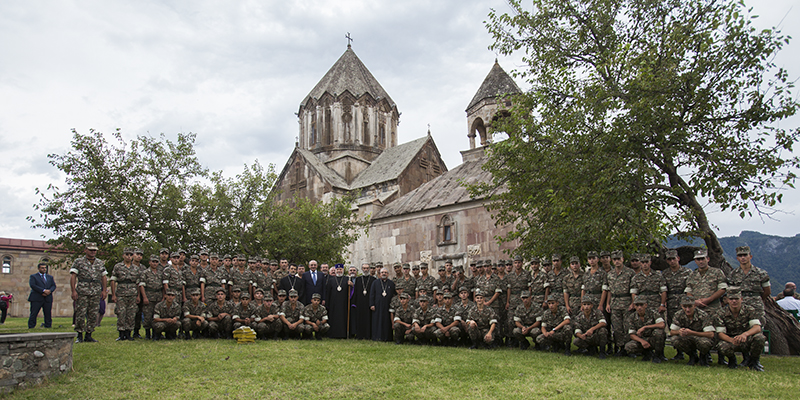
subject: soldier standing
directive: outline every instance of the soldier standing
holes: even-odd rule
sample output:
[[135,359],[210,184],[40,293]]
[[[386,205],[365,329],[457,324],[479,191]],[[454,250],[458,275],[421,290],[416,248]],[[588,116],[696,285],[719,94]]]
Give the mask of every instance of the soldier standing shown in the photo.
[[162,283],[164,288],[164,292],[173,291],[179,294],[180,298],[176,298],[177,303],[182,303],[183,284],[182,263],[180,260],[180,253],[174,252],[170,255],[171,263],[173,264],[166,266],[162,272]]
[[76,260],[70,270],[71,278],[70,277],[71,297],[76,302],[75,313],[75,329],[78,335],[75,343],[88,342],[98,342],[92,337],[99,312],[100,300],[105,298],[107,294],[107,273],[102,260],[96,258],[98,248],[96,243],[88,242],[85,249],[85,256]]
[[[424,288],[427,293],[432,293],[433,288],[436,284],[435,279],[429,275],[429,267],[427,263],[420,263],[419,266],[422,274],[421,277],[416,280],[417,288]],[[420,296],[417,294],[417,298]]]
[[[671,330],[672,322],[674,315],[683,308],[680,303],[681,299],[684,295],[687,279],[691,273],[689,269],[680,265],[680,260],[677,250],[673,249],[669,249],[665,253],[666,258],[669,268],[661,273],[667,286],[667,317],[666,321]],[[680,360],[684,359],[682,350],[676,347],[677,353],[673,360]]]
[[615,342],[617,351],[614,356],[623,356],[627,355],[624,346],[628,342],[629,338],[624,327],[624,323],[627,312],[632,310],[633,306],[632,302],[631,285],[631,281],[634,275],[632,270],[624,266],[624,261],[622,251],[614,251],[611,256],[614,267],[610,272],[606,274],[606,281],[603,288],[604,294],[609,301],[606,307],[606,311],[611,314],[611,322],[613,333],[613,338]]
[[[134,319],[134,326],[133,339],[141,339],[140,331],[142,323],[144,307],[143,299],[139,293],[138,287],[139,281],[139,276],[137,276],[136,281],[137,286],[136,293],[137,291],[136,302],[136,313]],[[144,254],[141,248],[138,247],[134,249],[134,254],[132,263],[140,273],[147,269],[147,266],[140,264]]]
[[182,279],[184,283],[182,297],[183,295],[183,302],[188,301],[193,291],[201,288],[201,282],[200,280],[203,275],[203,270],[200,266],[200,259],[198,255],[191,255],[189,262],[189,266],[182,270]]
[[143,307],[143,324],[146,334],[144,339],[151,339],[151,336],[154,310],[155,306],[165,298],[162,280],[162,272],[159,268],[159,257],[155,255],[151,255],[149,262],[149,268],[141,272],[139,279],[139,292],[142,299]]
[[546,298],[549,287],[549,274],[544,270],[540,269],[540,260],[537,256],[531,259],[531,272],[530,274],[531,278],[529,287],[530,287],[532,301],[535,307],[541,310],[547,308]]
[[558,305],[565,306],[563,294],[563,281],[569,273],[566,269],[562,268],[562,262],[560,254],[552,254],[552,269],[549,274],[550,294],[556,294]]
[[752,256],[749,246],[736,247],[737,260],[740,266],[733,270],[728,280],[730,285],[740,287],[743,303],[755,309],[762,326],[766,323],[764,307],[764,301],[768,299],[771,294],[770,279],[768,273],[764,270],[751,264]]
[[708,264],[709,260],[706,249],[698,249],[694,255],[694,260],[698,267],[690,275],[687,279],[686,284],[685,293],[694,298],[696,307],[710,314],[714,314],[720,307],[720,299],[725,293],[728,286],[727,281],[722,270],[715,268],[710,268]]
[[201,276],[199,280],[201,288],[201,301],[205,303],[215,301],[215,295],[217,291],[221,289],[227,293],[226,284],[227,284],[228,276],[227,272],[224,268],[220,266],[218,254],[213,252],[210,256],[210,263],[208,268],[202,270]]
[[123,256],[124,261],[116,264],[113,268],[111,278],[111,283],[112,301],[116,303],[115,311],[118,317],[117,328],[119,335],[116,341],[133,340],[131,333],[134,327],[135,313],[137,309],[136,303],[137,297],[137,288],[141,272],[132,264],[133,258],[133,249],[125,248]]
[[[597,301],[597,309],[601,311],[604,315],[606,322],[607,343],[608,349],[599,349],[603,352],[613,355],[613,342],[608,323],[612,316],[606,311],[607,293],[603,291],[603,286],[605,282],[607,271],[598,264],[598,252],[590,251],[587,255],[587,259],[589,266],[588,270],[584,275],[584,279],[581,289],[581,296],[590,295]],[[607,259],[610,266],[610,253],[606,251],[600,253]]]
[[584,273],[581,267],[579,257],[573,255],[570,259],[569,271],[563,279],[562,283],[563,291],[563,299],[568,313],[573,317],[580,311],[581,305],[581,294],[584,277],[583,279]]
[[708,359],[710,351],[714,345],[714,334],[715,330],[712,320],[712,316],[695,307],[694,299],[685,295],[680,302],[682,309],[675,313],[670,323],[670,333],[673,337],[672,342],[673,347],[679,352],[689,354],[689,360],[687,365],[693,365],[698,364],[702,366],[709,366]]

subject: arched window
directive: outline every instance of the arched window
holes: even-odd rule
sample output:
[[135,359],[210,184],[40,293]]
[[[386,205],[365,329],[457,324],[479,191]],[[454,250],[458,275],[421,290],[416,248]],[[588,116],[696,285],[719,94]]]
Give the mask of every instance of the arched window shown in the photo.
[[439,235],[438,245],[441,246],[457,244],[456,228],[456,224],[454,220],[448,215],[444,215],[440,221],[440,223],[438,227]]
[[8,256],[4,256],[2,262],[2,273],[5,274],[10,274],[12,269],[12,257]]

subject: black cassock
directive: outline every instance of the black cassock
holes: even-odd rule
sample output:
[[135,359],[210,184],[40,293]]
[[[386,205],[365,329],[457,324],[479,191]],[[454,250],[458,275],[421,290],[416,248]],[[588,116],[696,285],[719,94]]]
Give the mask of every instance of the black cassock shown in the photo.
[[370,310],[369,295],[372,283],[375,281],[375,277],[368,275],[363,275],[355,279],[355,284],[353,298],[351,302],[355,307],[351,308],[351,336],[354,332],[357,339],[371,339],[372,325],[372,311]]
[[394,282],[388,279],[384,281],[381,279],[376,279],[372,284],[370,294],[370,307],[376,307],[372,314],[372,340],[379,341],[388,341],[392,339],[392,324],[389,310],[392,297],[396,294]]
[[349,303],[348,298],[350,291],[350,287],[348,286],[349,276],[338,277],[332,274],[327,280],[324,291],[325,306],[328,312],[328,322],[330,326],[328,333],[328,337],[333,338],[347,338],[348,310]]

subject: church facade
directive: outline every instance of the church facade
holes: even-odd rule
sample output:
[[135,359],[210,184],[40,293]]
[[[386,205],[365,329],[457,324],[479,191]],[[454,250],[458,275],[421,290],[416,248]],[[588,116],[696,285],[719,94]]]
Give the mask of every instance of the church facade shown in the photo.
[[357,265],[364,262],[406,263],[453,261],[456,265],[468,263],[470,259],[500,259],[506,257],[505,250],[513,250],[515,243],[499,245],[496,238],[507,233],[510,227],[497,226],[486,208],[486,199],[471,197],[462,184],[487,181],[491,176],[481,168],[485,160],[485,147],[492,141],[486,132],[509,104],[502,96],[520,92],[518,86],[496,62],[467,107],[469,150],[462,151],[462,164],[448,171],[431,134],[401,144],[397,144],[399,116],[398,107],[348,44],[347,49],[301,103],[298,115],[300,130],[295,148],[278,177],[275,187],[280,193],[278,201],[290,201],[297,196],[315,201],[327,201],[335,196],[357,194],[354,212],[360,217],[370,216],[369,229],[348,250],[348,262]]

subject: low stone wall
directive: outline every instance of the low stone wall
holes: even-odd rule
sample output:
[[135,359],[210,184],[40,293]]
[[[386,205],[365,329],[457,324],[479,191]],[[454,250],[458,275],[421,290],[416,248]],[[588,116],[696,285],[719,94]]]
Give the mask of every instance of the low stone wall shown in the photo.
[[74,340],[77,334],[73,332],[58,332],[54,333],[29,333],[0,335],[0,394],[9,393],[14,390],[28,387],[42,383],[46,377],[60,374],[71,370],[73,361],[72,349]]

